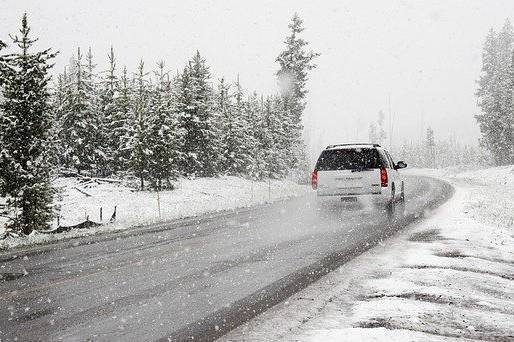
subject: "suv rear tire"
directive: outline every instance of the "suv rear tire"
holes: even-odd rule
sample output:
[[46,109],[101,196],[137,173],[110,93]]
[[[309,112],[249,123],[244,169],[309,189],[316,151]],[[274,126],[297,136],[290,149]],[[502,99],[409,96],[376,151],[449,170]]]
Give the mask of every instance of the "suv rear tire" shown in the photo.
[[387,204],[386,203],[386,208],[385,208],[387,220],[392,223],[395,219],[396,209],[395,192],[394,183],[391,190],[391,197]]
[[404,189],[404,185],[402,182],[402,190],[401,195],[398,206],[397,207],[398,216],[397,220],[403,220],[403,219],[405,215],[405,196]]

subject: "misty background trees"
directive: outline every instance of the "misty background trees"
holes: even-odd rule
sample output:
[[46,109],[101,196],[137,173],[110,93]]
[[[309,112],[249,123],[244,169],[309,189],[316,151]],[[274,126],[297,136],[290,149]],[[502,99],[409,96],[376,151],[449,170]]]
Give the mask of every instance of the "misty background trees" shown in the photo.
[[[482,70],[478,80],[476,94],[481,112],[475,115],[483,138],[475,145],[459,143],[455,137],[439,138],[444,135],[428,126],[416,141],[403,141],[399,147],[390,146],[396,158],[408,161],[409,165],[421,167],[444,167],[460,165],[505,165],[514,164],[514,29],[508,18],[499,32],[491,28],[487,35],[483,46],[482,59]],[[380,111],[376,121],[369,125],[368,133],[369,141],[374,143],[385,144],[387,136],[384,126],[384,113]]]

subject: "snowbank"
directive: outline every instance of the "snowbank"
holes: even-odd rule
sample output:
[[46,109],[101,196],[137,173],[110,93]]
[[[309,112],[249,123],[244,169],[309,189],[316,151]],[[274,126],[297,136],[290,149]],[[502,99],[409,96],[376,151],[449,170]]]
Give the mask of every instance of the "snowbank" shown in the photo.
[[[178,181],[174,190],[161,192],[137,191],[120,183],[113,183],[98,181],[84,183],[74,178],[59,178],[54,182],[54,186],[59,189],[60,225],[67,226],[82,222],[87,218],[98,223],[108,223],[116,206],[116,220],[115,224],[58,234],[45,234],[35,233],[31,236],[13,239],[9,238],[0,242],[0,249],[12,248],[16,246],[53,241],[61,239],[129,228],[134,226],[151,224],[181,218],[195,216],[211,212],[235,209],[283,199],[304,194],[309,189],[304,185],[300,185],[287,180],[281,181],[275,180],[259,182],[254,182],[242,178],[228,176],[215,178],[182,179]],[[102,212],[102,221],[100,217],[100,208]]]
[[429,169],[412,169],[407,171],[411,174],[415,174],[430,175],[436,177],[445,179],[455,184],[460,187],[464,187],[470,192],[470,196],[473,197],[471,201],[467,201],[465,210],[468,215],[479,221],[484,223],[502,227],[511,227],[514,223],[514,165],[500,167],[472,170],[466,167],[456,167],[439,170]]
[[360,340],[367,341],[443,341],[467,339],[494,340],[512,340],[514,333],[514,231],[512,216],[514,212],[514,166],[479,170],[412,170],[408,172],[439,177],[449,180],[456,188],[455,196],[443,206],[430,213],[428,218],[405,231],[401,235],[385,241],[274,308],[224,337],[225,341],[253,340],[346,341]]

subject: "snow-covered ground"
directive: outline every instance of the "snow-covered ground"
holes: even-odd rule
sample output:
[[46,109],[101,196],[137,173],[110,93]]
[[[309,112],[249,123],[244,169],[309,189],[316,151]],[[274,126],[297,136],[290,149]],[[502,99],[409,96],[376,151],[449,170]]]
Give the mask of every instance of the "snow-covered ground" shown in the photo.
[[[281,181],[276,180],[256,182],[241,178],[227,176],[215,178],[182,179],[178,181],[174,190],[157,193],[148,191],[137,191],[120,183],[111,183],[100,180],[84,182],[74,178],[59,178],[53,183],[60,193],[59,204],[61,208],[60,213],[60,225],[65,226],[74,225],[83,221],[87,218],[95,222],[108,223],[116,207],[116,223],[94,228],[75,230],[70,232],[57,234],[45,234],[35,233],[28,237],[0,239],[0,249],[4,249],[19,246],[99,233],[155,223],[179,218],[195,216],[207,213],[245,207],[283,199],[303,194],[308,191],[308,187],[287,180]],[[4,225],[0,221],[0,236]],[[102,208],[102,221],[100,221],[100,208]]]
[[454,197],[441,207],[427,215],[426,219],[403,231],[400,235],[387,240],[283,302],[225,336],[224,341],[273,341],[277,340],[316,341],[416,341],[478,340],[514,341],[514,165],[483,170],[465,171],[457,169],[435,170],[409,170],[408,172],[439,177],[450,181],[456,189]]

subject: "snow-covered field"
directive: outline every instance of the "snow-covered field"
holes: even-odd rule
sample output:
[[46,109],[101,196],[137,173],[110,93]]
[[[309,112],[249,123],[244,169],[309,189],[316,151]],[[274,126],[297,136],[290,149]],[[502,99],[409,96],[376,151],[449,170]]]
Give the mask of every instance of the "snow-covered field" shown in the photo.
[[[82,222],[87,218],[94,222],[108,223],[116,206],[116,223],[94,228],[75,230],[70,232],[57,234],[49,234],[33,233],[30,237],[0,239],[0,250],[17,246],[48,242],[72,237],[96,234],[102,232],[125,229],[140,225],[145,225],[179,218],[195,216],[207,213],[246,207],[300,195],[308,191],[308,187],[287,180],[281,181],[276,180],[256,182],[241,178],[228,176],[216,178],[180,179],[174,190],[157,193],[148,191],[137,191],[122,184],[99,181],[82,182],[75,178],[58,178],[53,185],[60,190],[60,225],[67,226]],[[100,218],[100,208],[102,208],[102,222]],[[0,221],[0,231],[4,226]]]
[[408,172],[439,177],[450,181],[457,191],[450,201],[431,213],[424,220],[356,258],[309,287],[225,336],[225,341],[272,341],[276,340],[315,341],[408,341],[487,340],[505,341],[514,339],[514,165],[483,170],[465,171],[457,169],[435,170],[409,170]]

